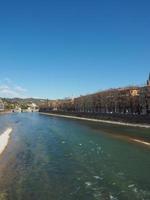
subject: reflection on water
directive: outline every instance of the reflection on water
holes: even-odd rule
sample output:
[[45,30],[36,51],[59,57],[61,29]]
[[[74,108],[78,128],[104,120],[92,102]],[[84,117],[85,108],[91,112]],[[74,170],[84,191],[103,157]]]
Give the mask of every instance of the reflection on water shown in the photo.
[[104,133],[119,134],[133,134],[137,133],[140,138],[143,134],[149,141],[148,130],[123,127],[118,127],[107,125],[98,125],[85,122],[81,122],[74,120],[65,119],[46,116],[35,113],[20,113],[18,114],[6,115],[0,116],[0,130],[4,130],[8,126],[13,128],[13,132],[8,147],[0,159],[0,200],[88,200],[133,200],[150,199],[150,175],[149,171],[150,167],[150,149],[145,147],[129,143],[126,141],[114,138]]

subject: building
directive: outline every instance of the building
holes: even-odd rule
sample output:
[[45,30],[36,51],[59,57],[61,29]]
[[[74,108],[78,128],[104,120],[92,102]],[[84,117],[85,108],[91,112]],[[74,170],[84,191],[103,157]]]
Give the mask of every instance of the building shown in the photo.
[[4,105],[3,101],[0,99],[0,111],[3,111],[5,106]]
[[39,108],[38,107],[35,103],[31,103],[27,105],[29,106],[28,107],[27,111],[30,112],[34,112],[38,111]]
[[18,104],[17,106],[16,104],[15,109],[13,109],[13,113],[14,112],[20,113],[22,109],[21,108]]
[[142,112],[142,114],[150,114],[150,73],[149,75],[149,79],[148,77],[147,84],[145,86],[141,87],[140,96],[140,105]]
[[99,92],[92,94],[82,96],[72,99],[67,99],[48,101],[47,104],[43,110],[48,111],[53,111],[74,112],[103,114],[130,114],[135,115],[146,114],[150,114],[150,73],[146,84],[143,86],[132,86],[128,87],[111,89]]
[[150,86],[150,74],[149,72],[149,77],[147,81],[147,86]]

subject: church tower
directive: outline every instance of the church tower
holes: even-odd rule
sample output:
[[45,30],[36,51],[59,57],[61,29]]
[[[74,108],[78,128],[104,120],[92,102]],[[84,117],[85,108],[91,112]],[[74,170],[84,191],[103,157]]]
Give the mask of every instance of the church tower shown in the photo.
[[149,72],[149,77],[147,81],[147,86],[150,86],[150,74]]

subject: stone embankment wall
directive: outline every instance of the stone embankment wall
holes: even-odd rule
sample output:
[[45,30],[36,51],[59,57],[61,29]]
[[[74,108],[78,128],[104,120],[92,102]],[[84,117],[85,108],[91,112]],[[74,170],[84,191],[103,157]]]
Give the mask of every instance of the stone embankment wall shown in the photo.
[[150,124],[150,115],[139,115],[125,114],[127,115],[123,114],[109,114],[91,113],[75,112],[56,111],[48,111],[41,109],[40,108],[40,112],[50,113],[55,114],[65,115],[72,116],[88,118],[95,119],[105,120],[121,122],[128,123],[146,124]]

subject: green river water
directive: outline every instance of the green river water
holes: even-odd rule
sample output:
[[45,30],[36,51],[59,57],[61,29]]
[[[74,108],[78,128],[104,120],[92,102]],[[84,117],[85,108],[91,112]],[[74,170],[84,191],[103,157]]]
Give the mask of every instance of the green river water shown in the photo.
[[150,129],[135,128],[94,123],[48,116],[37,113],[15,113],[0,116],[0,133],[3,133],[8,127],[12,127],[13,129],[9,143],[6,149],[0,157],[0,200],[150,200],[150,147],[129,141],[128,137],[137,137],[150,143]]

